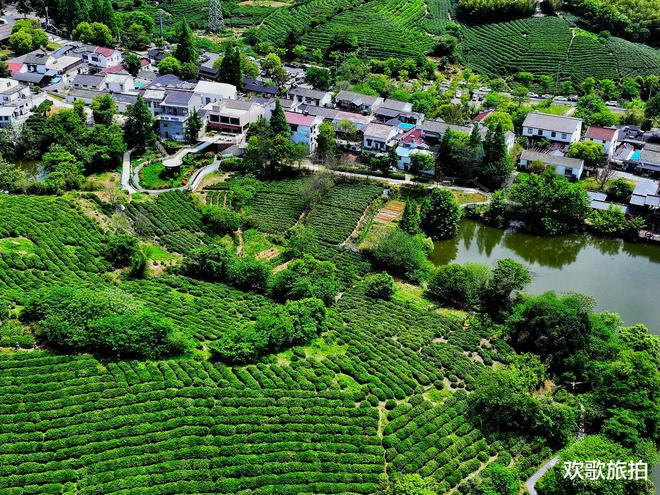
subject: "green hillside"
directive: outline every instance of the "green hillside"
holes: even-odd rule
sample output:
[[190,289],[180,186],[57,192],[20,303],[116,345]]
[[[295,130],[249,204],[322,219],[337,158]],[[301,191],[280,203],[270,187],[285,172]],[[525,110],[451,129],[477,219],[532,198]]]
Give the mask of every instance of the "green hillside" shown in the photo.
[[660,51],[649,47],[613,37],[605,42],[585,31],[571,29],[566,21],[556,17],[541,17],[468,27],[464,30],[465,38],[461,46],[462,56],[467,66],[491,76],[504,75],[526,70],[538,75],[548,75],[562,79],[582,80],[587,77],[617,79],[631,75],[660,74]]
[[[158,361],[99,360],[88,355],[60,355],[40,350],[16,351],[5,349],[14,342],[3,325],[0,363],[0,493],[8,495],[47,493],[108,494],[374,494],[386,479],[415,471],[438,480],[443,493],[455,487],[468,494],[472,477],[491,463],[514,463],[525,477],[550,451],[521,436],[491,437],[467,420],[466,412],[477,378],[496,362],[506,362],[513,351],[500,339],[492,338],[491,329],[466,329],[461,320],[401,301],[376,300],[365,295],[363,286],[354,280],[331,309],[331,327],[316,342],[264,357],[255,364],[232,367],[200,358],[206,347],[231,329],[242,328],[276,302],[264,296],[177,275],[162,275],[137,281],[112,277],[111,267],[103,260],[104,230],[82,211],[95,211],[98,218],[105,218],[96,200],[2,195],[0,208],[10,214],[0,217],[0,238],[13,247],[0,249],[0,292],[6,301],[21,302],[33,290],[49,285],[84,285],[130,295],[133,302],[168,318],[196,344],[198,356]],[[190,195],[168,192],[156,198],[130,203],[126,218],[141,237],[182,253],[205,239],[199,231],[199,216]],[[354,273],[355,265],[335,249],[383,187],[370,184],[337,184],[310,217],[308,224],[320,239],[317,254],[334,257],[342,271]],[[255,215],[279,209],[279,215],[294,221],[300,211],[286,199],[303,185],[300,180],[260,184],[253,206]],[[265,215],[259,227],[265,231],[277,229],[277,217]]]

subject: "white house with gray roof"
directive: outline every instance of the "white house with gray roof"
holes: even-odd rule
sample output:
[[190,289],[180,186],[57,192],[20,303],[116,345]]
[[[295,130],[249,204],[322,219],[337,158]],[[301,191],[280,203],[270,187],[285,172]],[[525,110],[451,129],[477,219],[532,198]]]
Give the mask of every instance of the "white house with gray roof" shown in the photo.
[[584,167],[584,161],[581,159],[570,158],[563,156],[555,155],[528,150],[523,150],[521,154],[519,163],[521,168],[526,169],[533,162],[538,161],[542,163],[547,167],[553,167],[558,174],[573,179],[579,179],[583,173]]
[[185,130],[187,122],[194,110],[198,110],[202,107],[200,97],[193,92],[189,91],[171,90],[165,92],[165,96],[163,100],[160,104],[160,113],[158,117],[159,131],[161,139],[170,139],[182,142],[185,138]]
[[326,91],[321,91],[309,88],[301,87],[296,87],[289,90],[288,95],[290,98],[301,104],[317,106],[330,106],[332,103],[332,96],[330,92]]
[[366,112],[371,113],[383,103],[383,98],[342,90],[335,97],[335,103],[338,108],[349,111]]
[[545,139],[549,141],[567,144],[579,141],[582,127],[582,120],[577,118],[542,113],[537,111],[533,111],[528,114],[523,123],[523,136],[534,139]]
[[365,127],[364,131],[363,146],[365,150],[380,152],[387,152],[388,148],[394,144],[394,138],[399,134],[399,128],[375,122],[371,122]]

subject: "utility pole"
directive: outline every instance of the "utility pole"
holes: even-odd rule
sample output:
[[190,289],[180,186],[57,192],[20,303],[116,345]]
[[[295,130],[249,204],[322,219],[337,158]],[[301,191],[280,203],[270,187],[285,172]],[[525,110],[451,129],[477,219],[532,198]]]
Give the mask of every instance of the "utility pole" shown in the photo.
[[221,5],[219,0],[209,0],[209,19],[208,30],[213,33],[217,33],[223,31],[225,28],[223,14]]
[[158,12],[159,12],[159,21],[160,31],[161,47],[164,47],[164,43],[163,24],[163,10],[161,7]]

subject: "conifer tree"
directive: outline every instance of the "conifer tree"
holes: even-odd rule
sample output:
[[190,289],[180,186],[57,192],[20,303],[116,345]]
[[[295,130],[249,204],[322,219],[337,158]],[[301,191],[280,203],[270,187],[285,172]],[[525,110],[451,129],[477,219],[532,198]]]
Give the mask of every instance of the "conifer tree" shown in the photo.
[[179,26],[177,32],[177,46],[174,55],[181,63],[191,63],[198,64],[199,60],[199,52],[191,29],[185,17],[184,17]]
[[197,109],[194,109],[188,120],[186,124],[185,133],[186,140],[189,144],[193,144],[197,141],[199,134],[203,126],[203,124]]
[[240,53],[236,45],[230,44],[225,51],[219,70],[218,81],[221,82],[233,85],[240,89],[242,86],[242,70],[240,58]]
[[480,179],[485,185],[494,189],[499,188],[506,180],[514,169],[514,164],[508,152],[506,144],[505,133],[501,125],[496,125],[494,129],[488,131],[484,148],[484,152],[483,165],[480,172]]
[[280,102],[279,98],[276,99],[275,107],[272,113],[270,121],[270,127],[272,132],[274,136],[280,135],[284,136],[288,138],[291,136],[291,130],[286,120],[286,117]]
[[157,139],[153,129],[154,121],[153,117],[142,95],[138,95],[136,103],[129,106],[126,111],[126,121],[124,129],[125,135],[125,140],[129,148],[143,149],[151,144]]
[[110,30],[113,36],[116,38],[119,32],[119,28],[114,9],[110,0],[92,0],[89,13],[89,19],[93,22],[97,22],[105,24]]
[[412,201],[406,201],[405,207],[402,218],[399,224],[399,228],[410,235],[414,235],[419,233],[420,227],[420,216],[419,211],[416,204]]

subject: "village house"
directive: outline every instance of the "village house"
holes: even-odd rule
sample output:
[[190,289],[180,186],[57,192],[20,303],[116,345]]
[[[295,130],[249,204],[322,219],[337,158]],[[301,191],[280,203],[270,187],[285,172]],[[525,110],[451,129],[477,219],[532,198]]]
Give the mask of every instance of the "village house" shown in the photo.
[[161,111],[158,117],[159,131],[161,139],[171,139],[181,141],[185,140],[185,130],[188,120],[193,112],[201,108],[201,101],[198,95],[189,91],[171,90],[173,91],[166,91],[165,97],[160,104]]
[[233,134],[241,134],[246,133],[251,123],[257,122],[260,118],[264,118],[265,110],[263,106],[255,102],[242,100],[223,100],[210,106],[206,114],[207,120],[207,129]]
[[116,73],[114,74],[107,74],[105,77],[105,84],[108,91],[112,93],[130,93],[135,92],[135,81],[133,77],[129,74]]
[[276,86],[271,86],[267,85],[263,82],[258,80],[244,78],[243,81],[243,85],[241,91],[245,94],[252,94],[264,96],[268,97],[272,97],[276,96],[279,92],[279,88]]
[[220,57],[220,54],[209,52],[204,52],[200,57],[200,61],[199,74],[200,78],[214,80],[218,77],[219,73],[219,69],[215,67],[217,61]]
[[387,152],[388,148],[394,144],[394,139],[397,135],[399,131],[397,127],[389,126],[381,123],[371,122],[366,127],[364,130],[363,147],[366,150],[378,152]]
[[619,129],[612,127],[607,127],[589,126],[584,136],[584,141],[591,141],[603,145],[605,155],[608,159],[611,158],[618,144],[618,139]]
[[397,168],[404,170],[408,170],[414,154],[423,154],[433,156],[433,153],[429,150],[429,146],[422,137],[422,129],[411,129],[398,139],[398,145],[396,149],[397,159]]
[[660,172],[660,144],[646,143],[641,151],[637,151],[633,153],[634,158],[636,158],[636,168],[639,169],[655,173]]
[[386,123],[397,121],[415,125],[423,120],[423,115],[412,111],[412,103],[390,99],[386,99],[374,110],[374,115],[377,120]]
[[584,160],[572,158],[529,150],[523,150],[521,154],[519,163],[521,168],[527,169],[530,164],[537,161],[542,163],[547,167],[553,167],[558,174],[573,179],[579,179],[583,173],[584,167]]
[[70,84],[72,88],[78,89],[82,89],[93,90],[99,91],[105,87],[105,76],[100,74],[96,74],[92,75],[88,74],[78,74],[73,77]]
[[232,99],[236,100],[238,96],[237,89],[234,85],[216,82],[200,80],[196,85],[194,91],[201,99],[203,105],[205,106],[211,103],[216,103],[223,100]]
[[566,144],[577,142],[580,138],[582,123],[581,119],[557,115],[546,114],[534,111],[528,114],[523,123],[523,136],[534,139],[545,139],[551,142]]
[[324,91],[320,91],[309,88],[299,87],[290,89],[287,96],[301,104],[317,106],[330,106],[332,103],[332,96],[330,92]]
[[656,209],[660,207],[660,187],[657,181],[646,179],[641,179],[636,185],[634,189],[629,203],[634,210],[641,211],[651,209]]
[[368,113],[373,113],[374,110],[384,102],[383,98],[342,90],[335,97],[335,103],[338,108],[351,112]]
[[109,48],[97,46],[84,45],[78,50],[83,62],[84,62],[91,66],[98,67],[102,69],[107,69],[111,67],[117,66],[122,64],[123,58],[121,52],[113,48]]
[[294,143],[306,145],[310,153],[314,153],[316,150],[320,124],[323,122],[323,117],[307,115],[286,111],[285,116],[292,133],[291,139]]
[[326,121],[333,122],[340,111],[336,109],[332,108],[301,104],[295,111],[308,115],[320,116]]
[[30,111],[44,101],[45,97],[45,92],[34,96],[30,88],[14,80],[6,78],[0,78],[0,127],[7,127],[15,123],[21,119],[29,116]]

